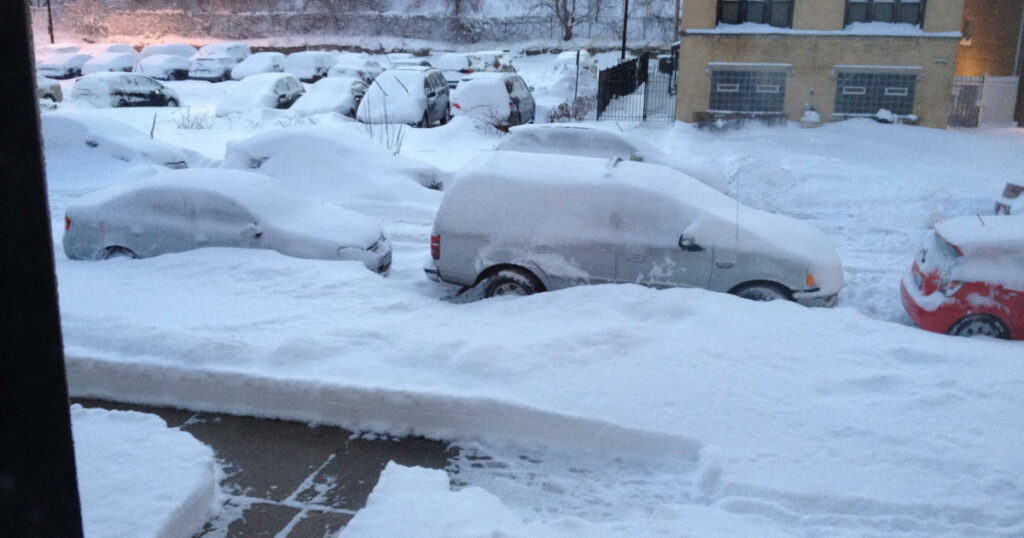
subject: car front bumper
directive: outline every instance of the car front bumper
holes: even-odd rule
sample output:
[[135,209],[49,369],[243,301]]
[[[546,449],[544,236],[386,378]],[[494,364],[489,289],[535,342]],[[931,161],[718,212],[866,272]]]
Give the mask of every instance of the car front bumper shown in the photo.
[[822,294],[819,292],[794,292],[793,297],[794,301],[804,306],[811,307],[823,307],[830,308],[836,306],[838,299],[838,293],[826,294]]

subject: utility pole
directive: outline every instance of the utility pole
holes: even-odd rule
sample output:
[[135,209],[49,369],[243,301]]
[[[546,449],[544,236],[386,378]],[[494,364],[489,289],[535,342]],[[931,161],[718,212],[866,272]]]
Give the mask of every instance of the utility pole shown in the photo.
[[55,43],[54,38],[53,22],[51,4],[51,0],[46,0],[47,11],[48,17],[48,31],[51,45]]
[[622,44],[620,61],[625,60],[626,49],[627,31],[628,15],[629,9],[628,11],[629,0],[624,0],[623,28],[622,33]]

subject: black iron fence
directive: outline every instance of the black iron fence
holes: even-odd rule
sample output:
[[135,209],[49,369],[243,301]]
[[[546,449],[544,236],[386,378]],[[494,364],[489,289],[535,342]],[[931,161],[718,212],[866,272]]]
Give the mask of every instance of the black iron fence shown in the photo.
[[654,58],[647,52],[636,58],[630,59],[599,73],[597,98],[597,119],[602,120],[625,121],[673,121],[675,117],[675,96],[677,69],[678,63],[675,49],[672,54]]

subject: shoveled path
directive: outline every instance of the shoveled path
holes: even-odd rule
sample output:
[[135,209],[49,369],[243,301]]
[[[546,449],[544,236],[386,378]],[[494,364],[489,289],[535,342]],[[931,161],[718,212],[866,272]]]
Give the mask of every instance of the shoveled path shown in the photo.
[[222,513],[207,524],[197,538],[245,537],[316,538],[335,535],[365,503],[387,462],[441,469],[446,467],[457,452],[446,443],[413,437],[393,438],[360,437],[350,431],[330,426],[311,426],[301,423],[87,399],[73,399],[74,403],[89,407],[146,412],[160,416],[172,427],[187,432],[213,448],[225,471],[221,488],[228,496]]

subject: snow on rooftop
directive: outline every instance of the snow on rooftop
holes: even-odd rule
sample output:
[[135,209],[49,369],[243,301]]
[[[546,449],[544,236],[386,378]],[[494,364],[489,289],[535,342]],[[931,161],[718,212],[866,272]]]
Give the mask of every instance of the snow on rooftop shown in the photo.
[[960,38],[962,34],[958,31],[948,32],[927,32],[920,26],[907,23],[862,22],[852,23],[839,30],[819,30],[786,28],[774,26],[768,24],[747,22],[740,24],[718,24],[715,28],[707,29],[685,29],[684,34],[772,34],[818,36],[869,36],[892,37],[921,37]]

